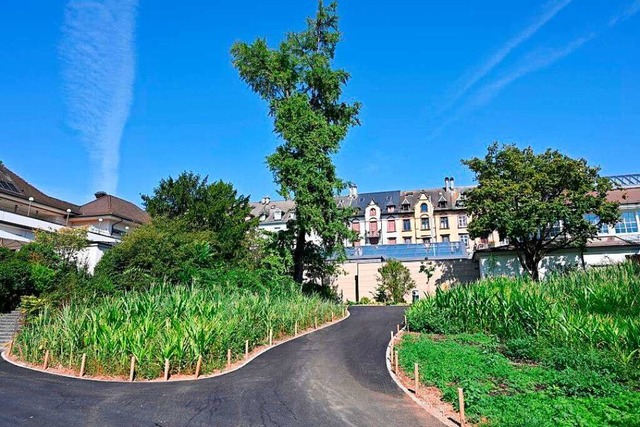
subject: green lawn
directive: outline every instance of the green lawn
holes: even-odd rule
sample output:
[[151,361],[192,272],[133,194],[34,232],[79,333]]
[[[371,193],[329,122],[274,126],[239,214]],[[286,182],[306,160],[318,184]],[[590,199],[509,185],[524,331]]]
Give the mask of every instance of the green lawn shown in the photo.
[[[412,334],[405,336],[399,346],[399,362],[403,370],[412,378],[414,362],[420,364],[420,383],[438,387],[443,393],[443,399],[458,408],[457,388],[462,387],[465,393],[466,413],[469,421],[483,425],[516,426],[640,426],[640,394],[637,390],[637,383],[627,380],[624,372],[617,372],[616,360],[609,360],[600,353],[587,351],[579,355],[567,348],[542,349],[535,342],[513,341],[508,346],[499,344],[497,340],[482,334],[464,334],[448,335]],[[522,353],[523,348],[536,348],[540,348],[538,353],[539,363],[524,362],[516,363],[504,355]]]

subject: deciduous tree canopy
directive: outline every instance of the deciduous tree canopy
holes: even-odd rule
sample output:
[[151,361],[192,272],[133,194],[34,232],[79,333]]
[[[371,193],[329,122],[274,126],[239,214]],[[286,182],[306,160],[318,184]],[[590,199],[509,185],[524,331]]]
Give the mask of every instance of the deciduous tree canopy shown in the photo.
[[472,237],[486,236],[496,230],[514,246],[524,269],[535,279],[539,278],[539,263],[549,253],[568,246],[584,246],[588,239],[596,235],[600,226],[616,222],[619,216],[617,204],[606,200],[607,192],[613,189],[612,181],[599,176],[599,167],[590,167],[584,159],[574,159],[550,149],[537,155],[531,147],[520,149],[513,145],[499,145],[495,142],[489,148],[485,158],[474,158],[461,161],[474,172],[479,185],[466,193],[466,204],[473,219],[468,228]]

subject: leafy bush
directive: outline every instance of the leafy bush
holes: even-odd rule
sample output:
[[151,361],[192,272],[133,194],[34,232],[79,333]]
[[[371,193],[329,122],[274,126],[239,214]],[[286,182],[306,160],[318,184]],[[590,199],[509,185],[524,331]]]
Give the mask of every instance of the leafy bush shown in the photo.
[[22,295],[35,292],[34,284],[31,276],[30,265],[15,253],[5,248],[0,248],[0,312],[9,311],[17,306]]

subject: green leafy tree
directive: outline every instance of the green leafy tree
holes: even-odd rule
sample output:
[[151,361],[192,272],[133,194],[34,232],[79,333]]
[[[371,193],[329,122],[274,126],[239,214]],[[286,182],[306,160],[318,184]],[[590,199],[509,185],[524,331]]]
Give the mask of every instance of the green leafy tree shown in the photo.
[[409,269],[399,261],[391,259],[378,269],[378,273],[377,280],[379,284],[374,294],[374,298],[379,302],[385,302],[400,303],[405,302],[404,296],[410,291],[416,287],[416,283],[412,278]]
[[[472,237],[486,237],[495,230],[513,245],[523,268],[535,280],[539,280],[539,263],[546,255],[561,248],[584,246],[589,238],[596,236],[600,225],[614,223],[619,219],[618,204],[607,201],[606,194],[614,188],[611,180],[599,176],[599,167],[590,167],[584,159],[573,159],[555,150],[548,149],[544,153],[536,154],[531,147],[520,149],[513,145],[500,145],[493,143],[484,158],[474,158],[461,161],[474,172],[479,185],[466,193],[466,205],[473,219],[468,228]],[[589,219],[586,215],[596,215]]]
[[249,220],[250,212],[249,198],[238,194],[231,184],[219,181],[210,184],[207,177],[202,177],[191,172],[182,172],[177,179],[169,178],[161,180],[159,185],[154,190],[153,195],[142,195],[143,203],[148,213],[154,218],[163,218],[173,221],[174,225],[182,230],[195,232],[208,231],[214,233],[210,243],[218,258],[227,261],[235,261],[247,255],[248,243],[247,235],[257,224],[255,219]]
[[349,129],[358,123],[359,103],[351,104],[341,101],[342,89],[350,77],[345,70],[332,68],[336,46],[340,38],[336,2],[326,6],[320,0],[315,18],[309,18],[305,31],[287,34],[277,49],[269,48],[265,39],[258,39],[251,44],[236,41],[231,50],[234,64],[243,80],[269,105],[269,111],[274,120],[274,131],[284,141],[266,161],[273,174],[281,195],[296,202],[296,217],[287,225],[294,231],[295,241],[293,252],[293,278],[301,284],[305,269],[305,254],[310,252],[306,237],[313,234],[320,239],[320,252],[327,256],[344,256],[343,240],[354,237],[346,225],[349,211],[337,208],[335,198],[346,186],[338,177],[331,157],[337,153]]

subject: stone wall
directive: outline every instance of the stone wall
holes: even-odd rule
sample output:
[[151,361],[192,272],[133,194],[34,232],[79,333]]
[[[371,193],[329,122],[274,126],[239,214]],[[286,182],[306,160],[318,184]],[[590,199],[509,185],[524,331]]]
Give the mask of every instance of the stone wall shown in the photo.
[[[421,261],[404,261],[403,263],[410,271],[412,277],[415,281],[421,298],[426,293],[434,293],[437,285],[444,288],[456,283],[467,283],[477,280],[480,276],[478,262],[468,259],[454,259],[456,260],[422,261],[426,264],[435,266],[435,271],[427,285],[427,275],[419,272]],[[356,301],[356,276],[358,289],[358,298],[366,297],[372,300],[377,284],[378,269],[385,263],[379,260],[361,260],[343,264],[342,269],[346,274],[337,276],[333,284],[337,286],[337,291],[342,293],[344,301]],[[412,295],[406,294],[405,299],[409,303]]]

